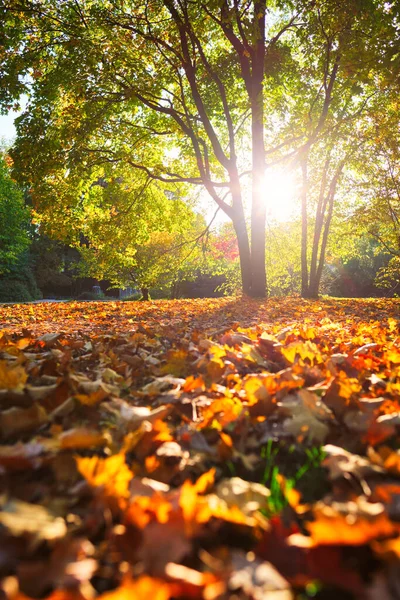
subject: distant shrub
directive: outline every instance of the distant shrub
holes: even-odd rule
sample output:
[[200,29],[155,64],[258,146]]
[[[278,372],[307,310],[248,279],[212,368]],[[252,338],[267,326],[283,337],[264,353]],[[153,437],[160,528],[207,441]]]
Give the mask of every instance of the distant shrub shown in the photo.
[[130,295],[122,298],[119,300],[124,301],[137,301],[141,298],[141,294],[140,292],[136,292],[136,293]]
[[149,295],[150,299],[166,299],[170,298],[170,294],[169,290],[167,290],[160,288],[151,288],[149,291]]
[[96,300],[103,299],[105,295],[101,294],[101,295],[93,293],[94,292],[82,292],[77,298],[77,300]]
[[41,292],[37,285],[35,278],[30,265],[28,256],[24,256],[20,258],[19,262],[11,267],[8,274],[2,278],[0,278],[0,302],[26,302],[42,298]]
[[24,284],[27,288],[31,296],[32,300],[41,299],[43,296],[38,286],[33,272],[29,265],[24,265],[13,278],[14,279]]
[[26,302],[31,301],[34,299],[29,290],[27,286],[22,282],[17,280],[9,279],[0,279],[0,302]]

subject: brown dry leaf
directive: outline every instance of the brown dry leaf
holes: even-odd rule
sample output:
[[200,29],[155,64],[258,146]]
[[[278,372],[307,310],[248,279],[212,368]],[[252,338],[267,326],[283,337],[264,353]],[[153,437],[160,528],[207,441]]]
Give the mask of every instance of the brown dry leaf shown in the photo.
[[279,405],[290,412],[292,417],[284,422],[284,429],[298,439],[308,439],[320,444],[324,442],[329,433],[329,425],[333,420],[333,414],[317,395],[307,390],[299,390],[295,395],[291,394],[285,397],[279,404]]
[[216,488],[216,495],[226,502],[229,507],[236,506],[246,515],[251,515],[260,510],[265,509],[268,499],[270,495],[270,491],[262,484],[246,481],[238,477],[224,480],[219,483]]
[[44,408],[38,404],[34,404],[29,408],[25,409],[19,408],[11,408],[0,413],[0,433],[3,438],[11,438],[17,435],[27,433],[31,431],[36,430],[48,421],[48,417]]
[[40,401],[46,399],[50,395],[54,393],[58,386],[57,384],[52,384],[54,385],[38,386],[27,385],[25,389],[29,396],[35,401]]
[[47,333],[38,338],[38,340],[48,347],[50,348],[54,347],[59,339],[62,335],[61,333]]
[[144,406],[132,406],[120,399],[114,399],[108,405],[110,408],[115,407],[118,411],[127,429],[132,430],[140,426],[140,424],[146,421],[151,423],[163,418],[167,417],[171,410],[171,407],[164,405],[152,410]]
[[232,568],[232,573],[229,578],[228,583],[229,589],[233,592],[241,591],[249,598],[256,600],[263,600],[266,598],[273,600],[292,600],[294,597],[290,589],[289,583],[281,576],[271,563],[259,560],[255,557],[254,553],[250,552],[246,554],[240,550],[236,550],[232,554],[231,564]]
[[32,442],[25,444],[18,442],[17,444],[4,446],[0,446],[0,465],[11,471],[16,471],[34,467],[38,459],[46,450],[45,446],[39,442]]
[[109,442],[109,438],[100,432],[82,427],[78,427],[66,431],[61,434],[58,439],[60,444],[60,449],[80,449],[102,447],[106,446]]
[[218,598],[225,592],[226,588],[225,582],[219,580],[217,576],[209,572],[204,573],[170,561],[165,568],[165,573],[168,578],[180,582],[180,586],[174,586],[176,590],[174,594],[180,597],[190,597],[197,596],[211,600]]
[[329,478],[332,480],[342,477],[352,476],[361,483],[365,482],[365,478],[384,473],[384,469],[371,463],[368,459],[353,453],[347,451],[342,448],[332,445],[324,445],[323,450],[327,455],[322,464],[329,469]]

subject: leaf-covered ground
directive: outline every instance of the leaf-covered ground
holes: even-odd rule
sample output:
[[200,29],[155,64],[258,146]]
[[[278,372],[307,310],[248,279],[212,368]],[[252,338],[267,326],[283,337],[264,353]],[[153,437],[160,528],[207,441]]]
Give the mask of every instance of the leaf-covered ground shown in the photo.
[[231,299],[164,301],[146,303],[112,302],[0,306],[0,560],[1,594],[11,600],[49,597],[54,600],[203,598],[216,599],[364,598],[386,600],[400,595],[400,304],[398,300],[336,300],[313,302],[292,298],[261,302]]

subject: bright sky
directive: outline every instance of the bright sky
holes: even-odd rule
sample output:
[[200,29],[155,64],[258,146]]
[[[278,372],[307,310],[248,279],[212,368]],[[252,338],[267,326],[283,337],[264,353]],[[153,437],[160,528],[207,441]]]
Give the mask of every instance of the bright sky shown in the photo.
[[9,111],[8,115],[0,115],[0,138],[4,138],[8,141],[14,138],[16,133],[14,125],[14,119],[20,114],[13,111]]
[[278,167],[267,169],[265,173],[263,191],[267,208],[267,220],[270,221],[286,222],[292,219],[299,210],[299,191],[295,173],[281,168]]

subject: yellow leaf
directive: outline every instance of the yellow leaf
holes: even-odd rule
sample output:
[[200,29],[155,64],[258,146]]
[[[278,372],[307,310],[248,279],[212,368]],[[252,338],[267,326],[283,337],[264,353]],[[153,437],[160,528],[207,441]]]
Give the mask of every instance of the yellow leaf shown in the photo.
[[6,361],[0,361],[0,389],[17,390],[22,390],[27,380],[28,376],[23,367],[19,366],[11,367],[9,365]]
[[297,360],[300,364],[304,364],[304,360],[308,360],[311,365],[319,364],[323,362],[323,358],[316,344],[308,340],[305,342],[294,342],[290,344],[286,347],[282,347],[281,350],[282,355],[292,364]]
[[125,453],[119,453],[119,454],[103,459],[96,456],[89,458],[76,457],[78,469],[91,486],[96,487],[102,487],[106,496],[122,499],[127,499],[129,496],[129,485],[133,476],[132,472],[126,464],[125,459]]

